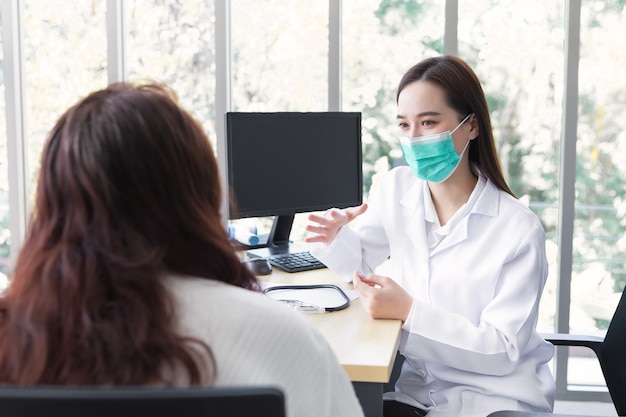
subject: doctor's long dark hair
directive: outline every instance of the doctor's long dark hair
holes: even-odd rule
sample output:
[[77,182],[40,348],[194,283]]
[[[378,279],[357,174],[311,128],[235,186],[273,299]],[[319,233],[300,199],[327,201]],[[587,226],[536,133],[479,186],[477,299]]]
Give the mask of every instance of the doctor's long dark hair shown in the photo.
[[479,79],[467,63],[455,56],[448,55],[425,59],[412,67],[405,73],[400,82],[397,91],[397,100],[403,88],[416,81],[425,81],[439,86],[444,92],[448,105],[454,109],[458,115],[459,122],[466,116],[471,113],[475,115],[479,130],[479,136],[470,142],[469,151],[469,161],[479,167],[482,173],[500,189],[515,197],[505,180],[496,150],[487,102]]
[[160,85],[114,84],[81,100],[61,117],[51,132],[43,151],[34,211],[25,241],[14,268],[11,284],[0,299],[0,384],[110,385],[173,384],[174,373],[182,371],[190,384],[211,383],[217,373],[210,347],[200,341],[178,334],[175,328],[176,308],[161,278],[169,273],[211,278],[249,289],[256,288],[256,279],[239,261],[228,240],[220,219],[221,193],[216,159],[208,139],[200,125],[178,105],[172,92]]

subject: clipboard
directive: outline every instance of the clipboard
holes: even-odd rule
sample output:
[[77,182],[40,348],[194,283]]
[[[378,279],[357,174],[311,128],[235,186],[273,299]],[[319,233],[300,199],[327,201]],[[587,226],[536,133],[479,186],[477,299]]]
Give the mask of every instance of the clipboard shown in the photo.
[[279,285],[266,288],[263,292],[266,296],[278,301],[284,302],[292,308],[305,312],[332,312],[341,310],[347,308],[350,303],[350,299],[341,288],[332,284],[314,284],[310,285]]

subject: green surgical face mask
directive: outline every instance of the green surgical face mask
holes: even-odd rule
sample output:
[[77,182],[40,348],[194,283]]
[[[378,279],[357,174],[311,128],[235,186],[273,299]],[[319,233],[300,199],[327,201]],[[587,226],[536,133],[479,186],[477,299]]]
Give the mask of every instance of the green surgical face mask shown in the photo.
[[415,176],[426,181],[438,183],[443,182],[449,178],[458,166],[463,155],[469,144],[469,139],[460,155],[456,153],[452,136],[455,131],[468,120],[471,115],[471,112],[453,130],[435,134],[412,138],[400,137],[400,143],[407,163]]

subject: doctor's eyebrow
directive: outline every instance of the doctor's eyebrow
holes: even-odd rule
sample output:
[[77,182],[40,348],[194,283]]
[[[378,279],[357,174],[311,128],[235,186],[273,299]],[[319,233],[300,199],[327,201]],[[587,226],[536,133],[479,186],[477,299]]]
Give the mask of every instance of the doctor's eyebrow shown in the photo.
[[[436,116],[441,116],[441,113],[433,111],[427,111],[418,114],[414,117]],[[396,117],[396,119],[405,119],[406,117],[402,115],[398,114]]]

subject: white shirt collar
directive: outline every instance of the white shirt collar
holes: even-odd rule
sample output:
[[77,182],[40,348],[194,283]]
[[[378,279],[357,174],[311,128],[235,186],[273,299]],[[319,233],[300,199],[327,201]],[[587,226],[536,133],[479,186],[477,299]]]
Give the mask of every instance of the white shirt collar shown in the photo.
[[479,175],[478,180],[474,189],[470,195],[467,202],[461,206],[444,226],[441,226],[438,217],[427,182],[423,182],[424,210],[424,218],[426,222],[426,227],[429,247],[433,248],[435,246],[454,229],[456,225],[472,211],[476,203],[486,186],[487,182],[486,177]]

